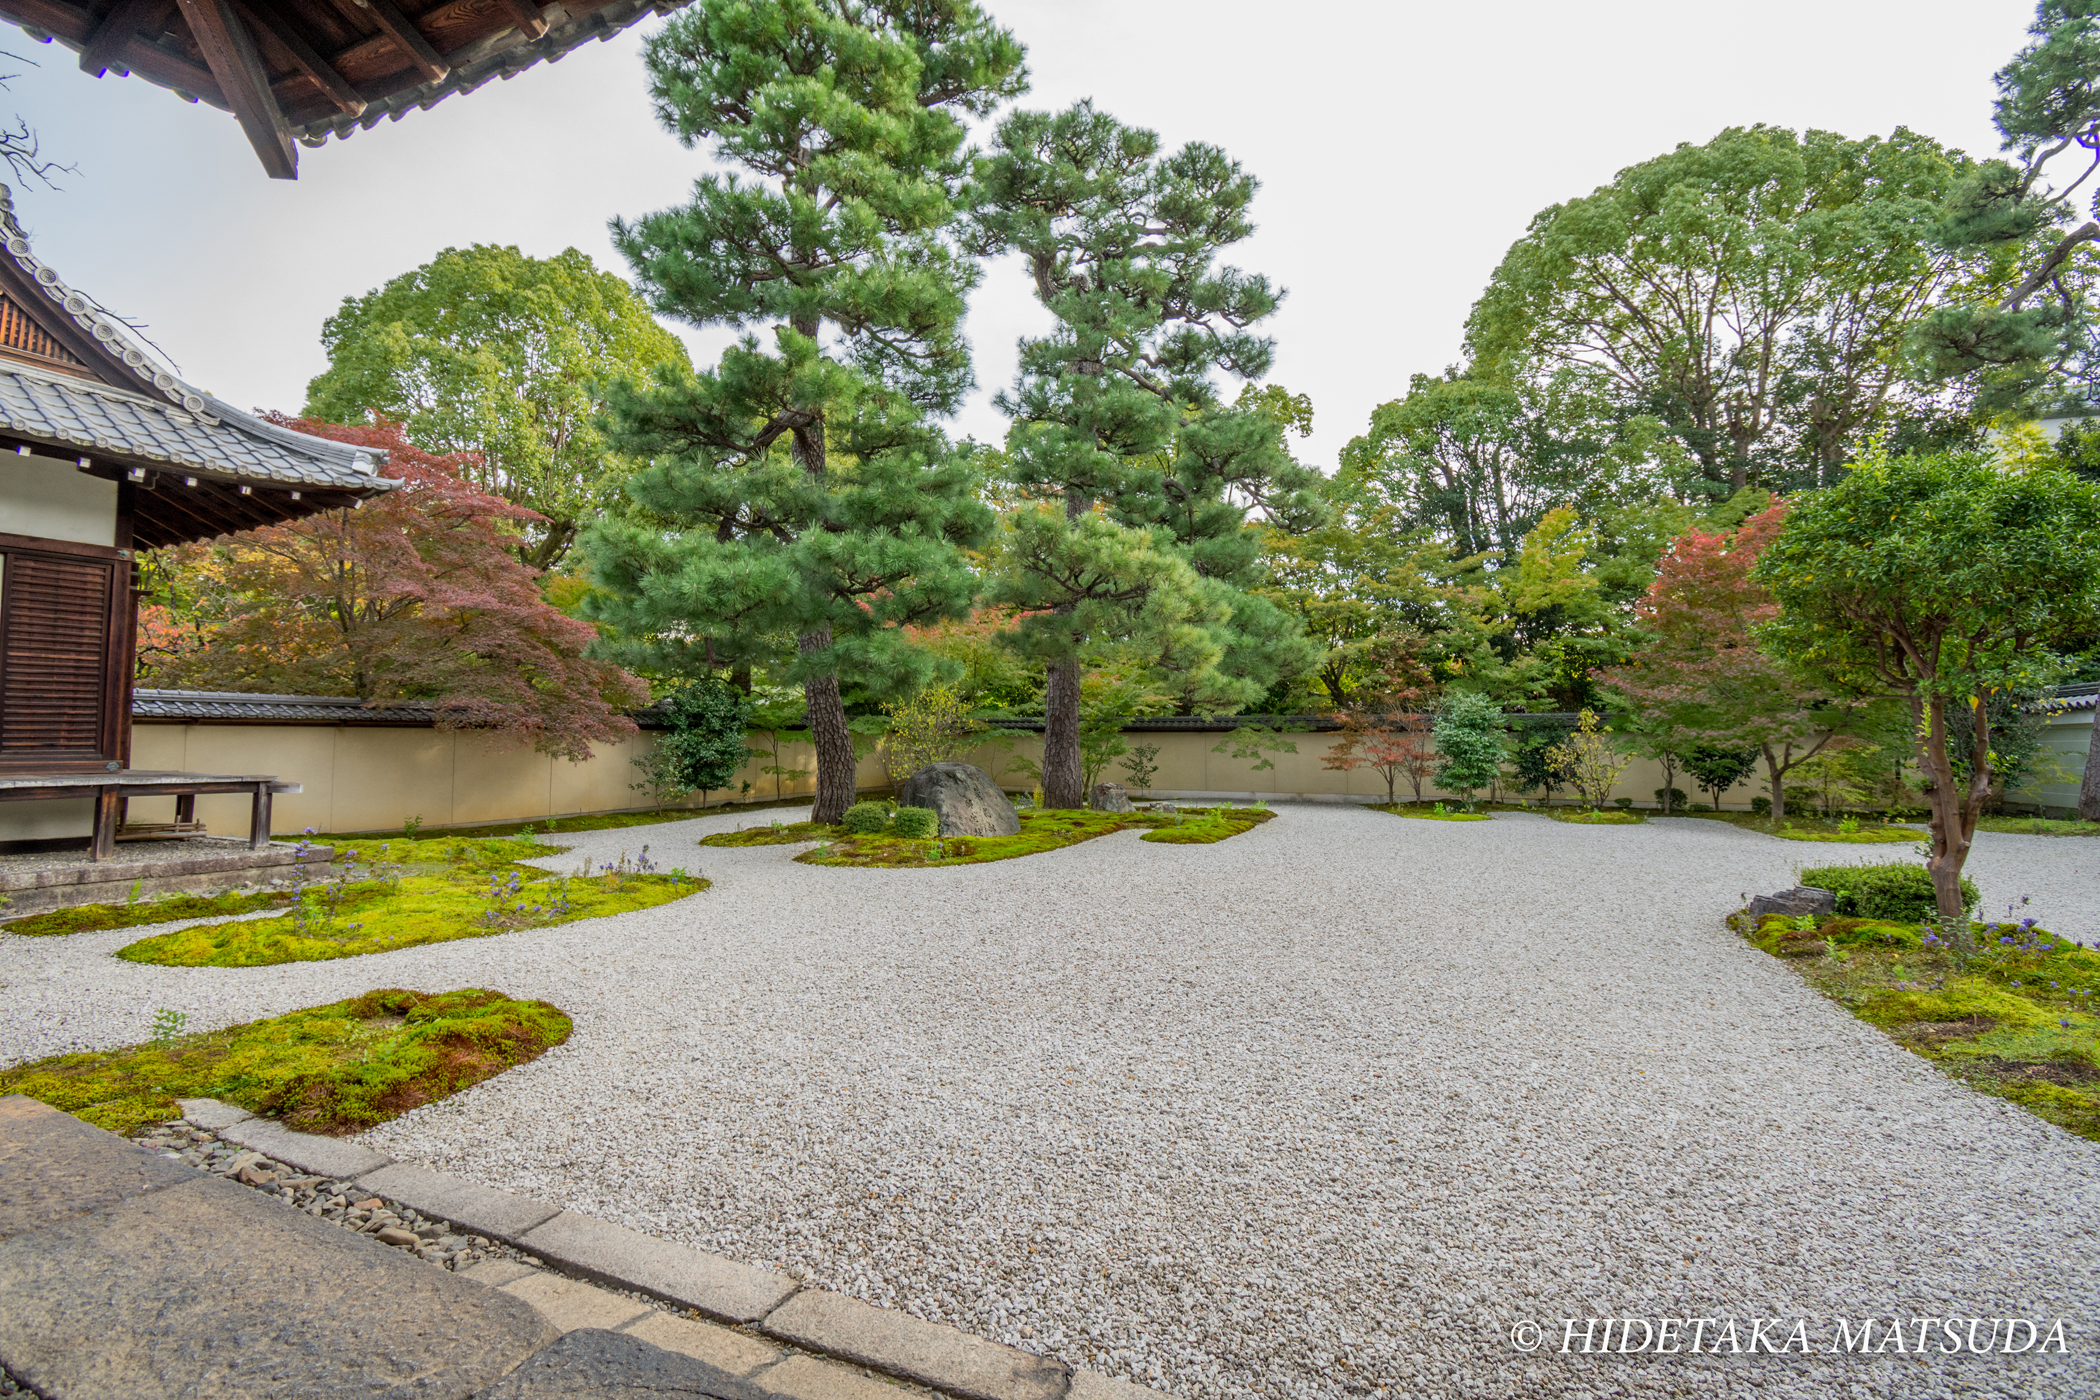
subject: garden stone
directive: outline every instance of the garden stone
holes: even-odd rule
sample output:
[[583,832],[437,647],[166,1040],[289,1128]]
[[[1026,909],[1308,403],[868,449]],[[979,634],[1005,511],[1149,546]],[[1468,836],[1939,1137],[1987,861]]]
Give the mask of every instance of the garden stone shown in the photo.
[[1772,895],[1755,897],[1749,902],[1748,913],[1753,922],[1768,915],[1783,915],[1791,917],[1830,915],[1835,913],[1835,897],[1832,892],[1812,887],[1800,886]]
[[1095,810],[1118,813],[1133,812],[1135,808],[1122,784],[1102,783],[1093,786],[1088,805]]
[[987,771],[973,765],[942,761],[920,769],[908,778],[897,795],[900,805],[932,809],[938,815],[940,836],[996,837],[1017,835],[1021,829],[1015,808]]

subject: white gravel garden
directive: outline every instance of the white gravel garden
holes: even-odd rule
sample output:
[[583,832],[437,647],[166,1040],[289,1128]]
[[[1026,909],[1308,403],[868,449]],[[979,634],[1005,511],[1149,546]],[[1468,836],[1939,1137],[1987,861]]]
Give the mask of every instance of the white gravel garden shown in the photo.
[[[387,987],[486,987],[554,1002],[575,1019],[571,1039],[537,1060],[365,1134],[381,1150],[1186,1396],[1647,1395],[2088,1396],[2100,1390],[2100,1267],[2094,1251],[2100,1148],[1949,1080],[1722,927],[1724,915],[1830,853],[1703,821],[1584,828],[1511,813],[1480,823],[1405,822],[1340,806],[1289,806],[1267,825],[1216,845],[1142,846],[1130,831],[1021,860],[918,871],[810,867],[788,845],[695,852],[709,895],[608,918],[339,961],[252,968],[154,968],[110,957],[143,930],[1,940],[0,1061],[144,1041],[163,1007],[206,1029]],[[1563,1318],[2024,1318],[2065,1321],[2070,1347],[2039,1354],[1558,1355]],[[1991,914],[2023,894],[2042,926],[2091,943],[2100,931],[2099,844],[1986,833],[1969,865]],[[736,824],[719,818],[554,839],[604,861],[647,840],[661,853]],[[1526,1352],[1511,1337],[1527,1321],[1550,1329],[1551,1344]]]

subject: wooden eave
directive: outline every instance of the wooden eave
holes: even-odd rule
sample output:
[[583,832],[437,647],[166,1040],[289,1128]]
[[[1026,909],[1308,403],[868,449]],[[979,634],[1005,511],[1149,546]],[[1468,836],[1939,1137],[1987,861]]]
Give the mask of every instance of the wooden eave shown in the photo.
[[0,0],[0,14],[41,40],[56,39],[80,54],[80,65],[90,76],[134,75],[233,114],[272,178],[296,178],[297,143],[313,146],[477,86],[612,34],[650,13],[669,12],[687,0],[468,0],[422,5],[416,0]]

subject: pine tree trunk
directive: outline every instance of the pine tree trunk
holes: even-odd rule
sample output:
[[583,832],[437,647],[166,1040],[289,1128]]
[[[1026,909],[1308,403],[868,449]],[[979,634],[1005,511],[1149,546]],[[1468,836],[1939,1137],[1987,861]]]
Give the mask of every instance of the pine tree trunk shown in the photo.
[[[817,760],[817,791],[810,820],[827,824],[839,823],[856,798],[855,755],[836,673],[810,677],[804,683],[806,706]],[[804,655],[829,648],[832,639],[829,627],[798,636],[798,648]]]
[[1051,809],[1077,809],[1084,806],[1083,775],[1080,747],[1080,665],[1074,656],[1053,663],[1048,669],[1046,688],[1046,718],[1042,766],[1044,807]]
[[2088,821],[2100,821],[2100,709],[2096,709],[2093,725],[2089,733],[2089,745],[2081,784],[2078,807],[2079,816]]

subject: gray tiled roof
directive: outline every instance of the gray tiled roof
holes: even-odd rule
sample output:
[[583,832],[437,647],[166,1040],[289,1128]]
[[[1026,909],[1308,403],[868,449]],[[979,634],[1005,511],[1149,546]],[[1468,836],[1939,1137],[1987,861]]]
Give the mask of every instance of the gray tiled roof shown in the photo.
[[[354,697],[237,693],[135,688],[131,708],[134,720],[201,722],[259,722],[412,726],[434,726],[438,720],[436,707],[406,703],[370,705]],[[662,728],[662,712],[652,707],[630,716],[644,729]]]
[[54,270],[38,261],[12,210],[10,192],[0,184],[0,248],[55,303],[55,310],[88,332],[139,378],[134,389],[116,389],[100,381],[9,361],[0,361],[0,429],[90,454],[98,451],[186,467],[200,475],[233,482],[265,482],[375,494],[400,484],[377,474],[386,453],[298,433],[249,415],[184,382],[159,364],[93,299],[67,286]]

